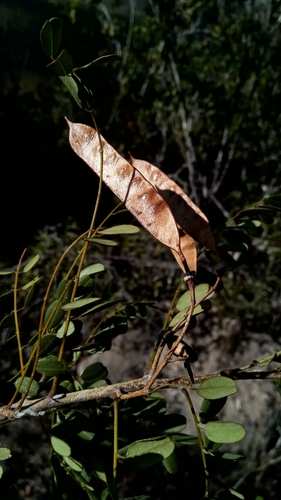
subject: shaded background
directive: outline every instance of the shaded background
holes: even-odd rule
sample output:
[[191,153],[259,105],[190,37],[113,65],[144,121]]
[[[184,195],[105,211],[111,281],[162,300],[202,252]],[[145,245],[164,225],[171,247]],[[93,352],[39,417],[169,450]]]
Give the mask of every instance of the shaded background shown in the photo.
[[[1,267],[15,264],[25,246],[34,244],[45,257],[43,264],[52,268],[69,238],[76,232],[87,229],[91,219],[98,183],[97,176],[70,150],[65,116],[74,121],[91,124],[90,117],[78,107],[61,83],[46,66],[49,62],[41,47],[39,36],[41,27],[47,19],[57,16],[64,20],[62,47],[71,52],[76,66],[83,65],[104,54],[118,53],[122,62],[97,68],[84,78],[94,93],[96,115],[102,134],[122,154],[148,160],[161,168],[180,184],[206,214],[217,234],[225,221],[245,206],[279,190],[280,183],[281,37],[281,6],[278,0],[231,1],[157,0],[138,1],[44,0],[0,0],[0,62],[1,191],[0,202],[1,226],[0,259]],[[240,330],[266,334],[275,342],[280,342],[280,232],[276,224],[265,226],[262,239],[257,239],[250,253],[241,261],[239,270],[229,276],[219,303],[221,316],[239,319]],[[175,267],[168,268],[169,253],[143,232],[137,241],[129,238],[110,254],[102,257],[107,260],[116,284],[106,283],[107,293],[114,293],[116,285],[127,297],[170,300],[175,286]],[[116,203],[110,191],[104,188],[99,214],[100,221]],[[9,357],[9,348],[4,346],[4,358]],[[164,263],[165,267],[157,267],[157,261]],[[146,266],[149,258],[152,262],[148,270]],[[278,491],[278,480],[272,491]],[[155,329],[160,328],[156,318]]]

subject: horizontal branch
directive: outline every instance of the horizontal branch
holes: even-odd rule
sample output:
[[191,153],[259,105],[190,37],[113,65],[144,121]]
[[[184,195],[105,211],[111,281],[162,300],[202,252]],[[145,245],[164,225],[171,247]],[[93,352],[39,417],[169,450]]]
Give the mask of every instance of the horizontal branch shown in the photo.
[[237,369],[233,369],[202,375],[194,376],[194,384],[192,384],[189,377],[182,377],[171,379],[157,379],[147,391],[146,387],[150,377],[146,375],[139,379],[132,380],[115,384],[68,393],[58,394],[51,398],[48,396],[33,400],[26,400],[19,410],[18,403],[14,403],[11,408],[7,406],[0,408],[0,421],[11,421],[29,416],[36,417],[42,416],[49,411],[63,409],[66,407],[74,406],[98,399],[110,398],[111,399],[126,399],[141,396],[147,396],[156,390],[174,388],[191,388],[192,385],[200,384],[205,380],[218,376],[226,376],[236,380],[254,379],[257,380],[272,380],[281,379],[281,373],[275,370],[269,371],[256,370],[249,372],[242,372]]

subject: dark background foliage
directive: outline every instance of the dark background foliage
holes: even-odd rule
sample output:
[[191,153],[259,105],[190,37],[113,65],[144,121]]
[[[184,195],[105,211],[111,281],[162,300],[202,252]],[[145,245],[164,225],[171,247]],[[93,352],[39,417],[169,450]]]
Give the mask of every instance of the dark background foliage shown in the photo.
[[[0,261],[2,267],[14,265],[25,246],[32,244],[49,257],[44,261],[51,268],[68,238],[89,226],[97,190],[98,179],[73,153],[68,144],[68,132],[64,116],[74,121],[91,124],[90,117],[79,109],[65,88],[46,66],[49,62],[40,45],[39,32],[46,19],[57,16],[63,19],[64,27],[62,47],[68,49],[78,67],[104,54],[118,53],[122,62],[99,67],[84,76],[93,92],[97,120],[103,136],[123,155],[146,159],[160,167],[181,185],[205,212],[218,236],[225,221],[244,207],[266,195],[278,193],[280,183],[280,118],[281,98],[280,25],[281,7],[279,1],[201,0],[95,1],[0,0],[0,60],[1,194],[0,198],[1,230]],[[240,269],[230,274],[218,302],[221,315],[241,320],[241,327],[260,333],[266,332],[279,343],[280,305],[280,234],[275,225],[268,224],[261,238],[257,238],[250,253],[240,257]],[[115,249],[104,256],[110,263],[113,280],[106,282],[108,293],[116,294],[116,285],[132,298],[170,299],[177,280],[174,268],[160,267],[152,263],[169,261],[167,250],[155,244],[144,233],[138,241],[126,239]],[[104,188],[99,214],[99,220],[117,203],[110,191]],[[39,230],[46,226],[50,228],[36,239]],[[152,265],[147,268],[148,255]],[[9,349],[3,351],[7,359]],[[150,282],[146,279],[149,268]]]

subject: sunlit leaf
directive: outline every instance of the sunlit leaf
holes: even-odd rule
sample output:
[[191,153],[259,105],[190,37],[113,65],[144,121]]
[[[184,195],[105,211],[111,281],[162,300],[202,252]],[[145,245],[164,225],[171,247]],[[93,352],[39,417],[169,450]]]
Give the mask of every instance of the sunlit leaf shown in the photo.
[[[57,332],[56,337],[61,338],[63,338],[65,329],[66,322],[64,322]],[[68,327],[67,331],[66,336],[70,336],[75,330],[75,326],[73,322],[70,321]]]
[[36,277],[32,280],[26,284],[22,287],[22,290],[26,290],[28,289],[38,282],[41,278],[38,276]]
[[237,389],[234,381],[230,378],[221,376],[222,377],[214,377],[203,381],[199,388],[195,390],[201,397],[206,399],[213,400],[225,397],[236,393]]
[[8,275],[13,274],[16,272],[13,270],[2,270],[1,272],[0,270],[0,275]]
[[55,452],[64,457],[69,457],[71,453],[71,449],[69,445],[66,442],[55,436],[51,436],[51,444]]
[[82,439],[88,441],[92,440],[94,437],[96,435],[92,432],[81,430],[83,431],[80,431],[77,435]]
[[78,309],[86,306],[91,303],[92,303],[102,299],[99,298],[87,298],[83,299],[79,299],[67,304],[63,305],[62,308],[65,311]]
[[105,269],[104,265],[100,263],[95,263],[83,269],[80,274],[80,278],[86,275],[90,275],[98,273],[104,271]]
[[[195,287],[195,300],[196,302],[200,301],[203,297],[205,297],[210,289],[210,285],[207,283],[202,283],[204,284],[200,284]],[[189,291],[187,291],[180,297],[176,305],[176,309],[179,310],[186,309],[190,306],[191,300],[191,296]],[[213,292],[208,295],[208,299],[210,299],[214,294],[214,292]]]
[[211,421],[204,425],[205,433],[209,440],[215,443],[233,443],[239,441],[244,438],[246,433],[244,428],[241,424],[234,422]]
[[[69,467],[75,471],[80,472],[83,470],[83,467],[81,463],[71,457],[70,457],[66,455],[62,455],[64,456],[64,460],[65,462]],[[60,454],[62,454],[61,452]]]
[[153,439],[154,438],[137,441],[128,446],[126,455],[126,459],[132,460],[134,468],[139,469],[145,468],[149,466],[164,460],[169,457],[174,450],[175,445],[173,441],[168,436],[167,438]]
[[[16,389],[20,386],[19,392],[23,394],[24,393],[25,393],[30,382],[30,377],[24,377],[24,378],[21,384],[21,377],[18,377],[14,383]],[[34,380],[32,380],[31,385],[28,392],[28,395],[32,397],[36,396],[38,392],[40,387],[38,383]]]
[[11,453],[10,449],[6,448],[0,448],[0,461],[3,461],[8,459],[12,456]]
[[36,264],[39,260],[41,255],[37,254],[27,263],[23,269],[24,274],[25,273],[31,270]]
[[106,246],[117,246],[118,244],[118,243],[112,240],[110,240],[102,238],[97,237],[95,238],[87,238],[86,240],[94,243]]
[[59,77],[67,89],[75,100],[78,105],[82,108],[83,106],[82,102],[79,96],[79,89],[77,84],[73,77],[71,76],[65,75],[67,76],[59,76]]
[[99,231],[100,234],[104,234],[108,235],[113,234],[135,234],[139,232],[141,230],[136,226],[128,224],[124,224],[122,225],[114,226],[110,228],[104,229]]

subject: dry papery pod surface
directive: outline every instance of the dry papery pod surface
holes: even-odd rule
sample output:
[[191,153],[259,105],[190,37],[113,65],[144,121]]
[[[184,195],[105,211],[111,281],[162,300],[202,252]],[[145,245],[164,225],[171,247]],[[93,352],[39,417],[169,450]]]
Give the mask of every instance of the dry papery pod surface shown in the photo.
[[[208,246],[212,250],[216,248],[208,220],[198,207],[193,203],[177,184],[171,180],[157,168],[141,160],[133,160],[133,166],[127,161],[100,135],[103,151],[103,180],[119,199],[124,203],[126,207],[153,236],[171,249],[183,271],[189,270],[197,272],[197,253],[194,238],[201,244]],[[80,158],[84,160],[96,174],[100,176],[100,145],[97,131],[91,127],[83,124],[73,123],[67,120],[70,130],[69,140],[72,148]],[[186,260],[188,270],[184,264]]]

